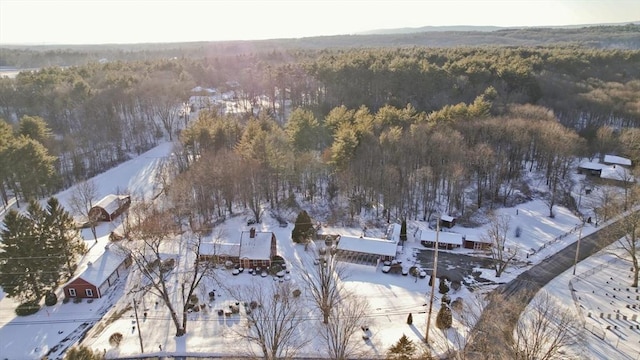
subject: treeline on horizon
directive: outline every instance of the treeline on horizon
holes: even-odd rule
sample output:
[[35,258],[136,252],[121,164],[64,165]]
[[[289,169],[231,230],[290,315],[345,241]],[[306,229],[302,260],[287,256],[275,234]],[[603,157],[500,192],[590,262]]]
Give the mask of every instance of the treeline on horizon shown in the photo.
[[[45,194],[90,177],[155,146],[164,137],[181,140],[176,172],[190,179],[178,188],[198,196],[196,206],[205,218],[215,220],[240,203],[259,213],[259,201],[293,205],[293,193],[302,192],[310,202],[321,198],[335,205],[335,218],[354,216],[363,208],[384,209],[384,217],[427,217],[437,204],[445,204],[449,212],[461,214],[472,208],[512,203],[525,193],[524,171],[542,171],[554,197],[550,203],[564,201],[568,190],[566,175],[575,156],[591,157],[609,151],[640,161],[638,128],[640,117],[640,51],[569,46],[546,47],[372,48],[257,52],[198,58],[185,57],[139,61],[94,62],[65,68],[49,67],[0,80],[0,116],[18,129],[9,143],[16,144],[20,134],[28,137],[23,118],[31,125],[41,118],[53,135],[41,141],[55,159],[56,182],[24,193],[19,190],[19,175],[3,165],[2,185],[25,197]],[[269,96],[270,106],[258,115],[221,116],[216,109],[202,111],[200,117],[184,132],[176,108],[189,99],[194,86],[236,91],[237,101],[251,104],[261,95]],[[471,203],[465,190],[472,184],[477,190]],[[4,164],[15,164],[23,159],[6,155]],[[294,111],[285,116],[281,110],[289,103]],[[340,208],[339,198],[348,199],[349,208]],[[12,146],[0,146],[0,151],[10,155]]]
[[41,68],[51,66],[77,66],[104,59],[111,61],[141,61],[174,58],[185,58],[224,57],[250,53],[257,54],[273,52],[283,52],[314,51],[328,49],[421,47],[443,48],[448,47],[472,47],[495,46],[525,47],[572,46],[601,49],[621,49],[636,50],[640,49],[640,24],[627,24],[623,25],[598,25],[575,28],[524,28],[504,29],[493,31],[434,31],[381,34],[340,35],[285,39],[168,43],[110,44],[61,45],[0,45],[0,67],[23,69]]

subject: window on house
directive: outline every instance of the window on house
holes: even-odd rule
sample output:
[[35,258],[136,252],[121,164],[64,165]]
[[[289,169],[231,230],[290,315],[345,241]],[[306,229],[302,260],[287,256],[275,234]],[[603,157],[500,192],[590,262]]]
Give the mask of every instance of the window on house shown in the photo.
[[93,297],[93,293],[92,289],[86,289],[85,292],[87,297]]
[[74,288],[69,288],[68,290],[70,298],[71,297],[76,297],[76,290]]

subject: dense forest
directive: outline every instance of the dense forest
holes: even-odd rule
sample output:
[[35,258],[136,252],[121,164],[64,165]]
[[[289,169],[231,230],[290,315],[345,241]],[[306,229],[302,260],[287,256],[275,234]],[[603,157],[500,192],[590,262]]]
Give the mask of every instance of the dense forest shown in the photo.
[[[295,206],[294,193],[303,193],[307,200],[331,203],[334,219],[352,218],[364,208],[375,209],[382,218],[400,217],[425,218],[443,203],[447,212],[462,215],[483,207],[512,204],[531,194],[524,181],[527,171],[537,170],[546,175],[549,204],[565,202],[569,187],[567,173],[575,156],[592,157],[609,151],[640,161],[640,74],[639,25],[570,30],[506,30],[490,33],[459,35],[460,39],[499,37],[530,40],[531,44],[427,47],[419,44],[375,45],[397,35],[370,35],[350,41],[361,46],[346,46],[347,38],[337,37],[331,46],[310,46],[325,39],[277,41],[288,45],[269,47],[270,41],[214,44],[158,45],[138,48],[18,49],[2,49],[2,65],[41,67],[0,79],[0,181],[4,202],[12,192],[24,199],[44,196],[103,171],[149,149],[165,139],[176,141],[175,182],[170,188],[176,199],[190,198],[202,217],[214,221],[241,205],[250,208],[259,220],[263,200],[274,206]],[[233,91],[234,101],[257,104],[256,98],[268,99],[269,106],[237,115],[222,114],[216,109],[202,109],[193,120],[178,111],[191,99],[195,86],[214,88],[221,92]],[[422,34],[401,35],[421,39]],[[556,34],[556,43],[545,43]]]

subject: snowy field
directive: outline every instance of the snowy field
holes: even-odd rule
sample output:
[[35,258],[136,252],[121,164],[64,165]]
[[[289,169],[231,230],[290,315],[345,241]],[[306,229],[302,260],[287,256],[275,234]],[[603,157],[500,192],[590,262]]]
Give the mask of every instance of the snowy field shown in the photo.
[[[140,318],[139,327],[143,340],[142,346],[146,355],[236,356],[246,354],[254,346],[238,339],[238,335],[246,326],[243,312],[227,317],[216,312],[238,301],[229,290],[256,283],[265,287],[278,286],[281,280],[242,273],[234,276],[229,270],[219,270],[215,277],[201,286],[197,295],[207,303],[202,312],[191,313],[186,335],[178,338],[166,308],[151,294],[131,293],[140,280],[133,267],[128,278],[124,278],[101,299],[77,304],[71,302],[43,308],[37,314],[17,318],[13,310],[17,304],[0,292],[0,359],[38,359],[48,354],[50,359],[61,358],[66,347],[77,342],[86,331],[82,344],[104,352],[111,358],[140,355],[141,347],[132,301],[137,301]],[[427,320],[427,306],[431,289],[426,278],[382,273],[382,266],[347,264],[345,286],[366,300],[369,309],[365,318],[371,335],[366,341],[356,337],[357,352],[367,358],[379,358],[404,334],[417,343],[424,340]],[[542,201],[534,201],[497,211],[512,218],[508,246],[518,249],[519,259],[518,266],[510,268],[497,280],[492,269],[477,268],[483,278],[496,282],[507,282],[532,265],[577,240],[580,220],[565,208],[554,207],[555,219],[548,218],[548,206]],[[628,302],[621,297],[628,295],[621,278],[614,284],[605,284],[615,274],[628,274],[628,266],[617,269],[618,263],[605,261],[602,256],[586,260],[577,267],[581,273],[603,263],[602,270],[573,280],[573,285],[579,298],[575,305],[568,288],[571,277],[560,276],[544,290],[550,292],[570,308],[581,307],[583,315],[593,313],[585,325],[593,327],[620,324],[623,322],[600,318],[599,313],[613,314],[618,309],[629,319],[639,311],[625,307]],[[171,153],[171,144],[165,143],[138,157],[94,178],[102,196],[120,190],[148,198],[158,193],[155,177],[162,159]],[[285,229],[266,213],[263,223],[253,225],[259,231],[271,231],[276,235],[278,252],[285,260],[290,270],[286,283],[303,288],[299,275],[317,256],[313,246],[308,249],[291,241],[292,218]],[[636,337],[639,331],[619,327],[618,331],[607,330],[604,342],[593,336],[589,340],[590,346],[582,350],[585,358],[594,359],[624,358],[622,353],[639,346]],[[434,327],[430,329],[436,353],[458,345],[469,329],[467,322],[453,311],[453,328],[444,335]],[[237,239],[242,231],[250,230],[244,215],[231,218],[214,230],[214,234]],[[490,285],[484,287],[474,286],[449,292],[452,299],[461,298],[468,304],[478,304],[477,295],[494,288]],[[409,238],[399,259],[405,266],[415,264],[417,252],[425,249],[413,238],[413,231],[408,231]],[[299,356],[322,356],[325,352],[319,338],[315,337],[299,351]],[[318,313],[310,309],[301,334],[314,335],[321,321]],[[103,248],[117,223],[99,225],[97,249]],[[485,228],[470,229],[456,226],[449,230],[479,237]],[[109,345],[109,336],[117,332],[124,335],[119,347]],[[433,307],[431,322],[433,326],[440,304],[436,280],[436,297]],[[333,232],[356,235],[363,229],[333,228]],[[167,250],[179,254],[181,239],[177,238]],[[409,229],[426,228],[425,222],[408,222]],[[56,195],[64,205],[73,189]],[[582,230],[583,237],[596,229],[588,223]],[[206,295],[214,289],[216,293],[216,300],[209,301]],[[82,235],[93,245],[93,235],[85,231]],[[473,250],[457,249],[453,253],[472,254]],[[630,346],[613,344],[624,337]],[[516,238],[513,229],[521,227],[521,235]],[[619,294],[620,299],[613,300],[606,294]],[[414,324],[408,325],[406,321],[411,312]],[[372,233],[384,233],[384,229],[371,229]],[[190,261],[178,260],[183,267]]]

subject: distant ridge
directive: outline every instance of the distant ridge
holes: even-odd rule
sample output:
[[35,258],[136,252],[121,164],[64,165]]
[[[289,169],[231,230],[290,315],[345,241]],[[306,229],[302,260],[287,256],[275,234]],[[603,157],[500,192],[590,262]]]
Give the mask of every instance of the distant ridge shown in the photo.
[[355,33],[355,35],[375,35],[398,34],[405,34],[429,32],[490,32],[502,30],[525,29],[543,28],[556,29],[574,29],[587,27],[608,26],[622,26],[631,24],[636,25],[640,25],[640,20],[636,21],[619,23],[607,23],[589,24],[571,25],[549,26],[531,26],[527,27],[523,26],[501,27],[497,26],[479,26],[463,25],[441,26],[434,26],[412,27],[385,29],[381,29],[371,30]]

